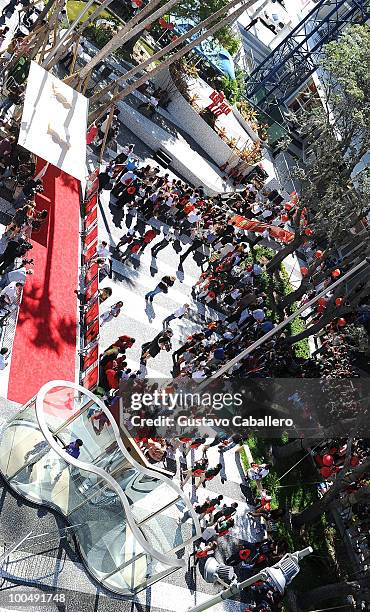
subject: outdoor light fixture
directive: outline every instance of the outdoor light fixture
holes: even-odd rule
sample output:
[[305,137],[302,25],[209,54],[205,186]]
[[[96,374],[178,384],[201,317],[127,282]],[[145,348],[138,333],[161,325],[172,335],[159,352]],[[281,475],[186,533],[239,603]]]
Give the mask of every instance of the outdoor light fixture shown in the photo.
[[[202,612],[227,599],[238,594],[245,589],[260,581],[268,582],[282,594],[284,593],[286,587],[300,571],[299,562],[305,557],[314,551],[310,546],[302,550],[292,553],[288,553],[277,563],[270,567],[264,569],[253,576],[239,583],[234,580],[233,572],[233,568],[219,564],[214,558],[208,559],[205,565],[204,578],[209,582],[220,582],[227,586],[223,591],[214,597],[195,607],[189,608],[189,612]],[[224,578],[233,580],[229,586],[224,582]]]
[[[289,553],[284,556],[280,561],[273,566],[264,569],[269,578],[267,581],[277,588],[281,594],[284,593],[285,588],[294,578],[300,572],[299,561],[304,555],[300,557],[294,556],[304,552],[305,551],[300,551],[297,553],[291,554]],[[309,551],[305,554],[310,554],[313,550],[310,548],[304,550]]]
[[220,582],[223,586],[229,586],[236,578],[235,573],[233,567],[225,565],[220,564],[214,557],[207,558],[204,568],[204,578],[207,582],[215,584],[216,582]]

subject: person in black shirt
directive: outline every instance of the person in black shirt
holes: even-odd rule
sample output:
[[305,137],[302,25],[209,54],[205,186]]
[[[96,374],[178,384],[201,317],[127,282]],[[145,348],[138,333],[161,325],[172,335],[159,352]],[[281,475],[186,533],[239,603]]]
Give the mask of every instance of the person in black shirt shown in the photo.
[[14,240],[10,240],[7,245],[5,250],[0,256],[0,274],[3,274],[5,272],[6,268],[13,264],[17,257],[21,257],[25,255],[27,251],[34,247],[30,244],[23,240],[19,242]]
[[151,303],[156,295],[160,293],[168,293],[168,289],[174,285],[176,279],[172,276],[164,276],[155,288],[155,289],[149,292],[145,295],[145,301],[150,300]]
[[222,464],[218,463],[215,467],[207,469],[202,479],[202,485],[205,489],[206,485],[206,482],[212,480],[221,472],[222,468]]
[[190,247],[180,255],[179,266],[180,267],[181,267],[183,263],[190,253],[191,253],[202,247],[203,243],[203,239],[199,237],[195,237]]
[[225,505],[217,512],[216,512],[213,518],[213,524],[217,523],[221,518],[229,519],[229,518],[235,514],[237,510],[238,504],[237,502],[233,502],[230,506]]
[[23,205],[24,201],[31,199],[37,193],[43,192],[42,180],[38,179],[29,179],[24,185],[22,190],[19,194],[14,203],[14,208],[18,208]]
[[155,358],[159,354],[161,350],[165,350],[169,352],[171,348],[171,338],[173,334],[172,330],[168,328],[165,332],[160,332],[153,340],[142,345],[142,354],[141,359],[142,363],[146,363],[147,359],[150,357]]

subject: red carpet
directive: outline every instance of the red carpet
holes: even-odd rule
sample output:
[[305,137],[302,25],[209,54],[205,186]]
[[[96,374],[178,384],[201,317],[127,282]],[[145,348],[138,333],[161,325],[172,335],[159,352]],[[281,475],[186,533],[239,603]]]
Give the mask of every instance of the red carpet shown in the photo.
[[[23,403],[34,396],[43,384],[55,379],[75,380],[77,298],[73,291],[77,288],[78,272],[80,199],[79,194],[79,181],[50,165],[43,179],[44,193],[36,199],[38,210],[47,209],[49,213],[47,221],[38,233],[33,233],[32,240],[33,248],[29,253],[29,257],[34,259],[34,274],[27,279],[20,309],[10,367],[8,399]],[[40,167],[44,166],[44,162],[40,160]]]

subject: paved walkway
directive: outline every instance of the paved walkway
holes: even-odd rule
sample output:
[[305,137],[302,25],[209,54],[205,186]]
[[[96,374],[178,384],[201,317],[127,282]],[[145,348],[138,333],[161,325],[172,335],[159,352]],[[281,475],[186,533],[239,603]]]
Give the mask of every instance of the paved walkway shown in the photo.
[[[120,316],[102,327],[100,337],[100,348],[103,349],[110,345],[122,333],[136,338],[135,346],[127,352],[130,367],[136,372],[140,367],[141,344],[150,340],[161,330],[163,319],[185,303],[190,303],[190,312],[188,316],[171,322],[171,328],[175,332],[172,343],[175,351],[191,333],[200,330],[205,318],[209,320],[222,317],[221,313],[215,311],[194,300],[191,296],[191,288],[198,280],[202,270],[191,255],[184,262],[183,271],[178,269],[179,256],[171,244],[159,252],[155,260],[151,255],[150,249],[163,238],[162,234],[149,245],[139,257],[134,256],[131,263],[124,264],[113,258],[113,279],[105,279],[100,286],[111,286],[113,290],[112,297],[103,304],[102,311],[108,310],[110,306],[120,300],[125,303]],[[106,240],[110,246],[112,251],[121,236],[127,232],[125,222],[117,219],[115,207],[111,205],[109,191],[103,191],[101,199],[99,228],[100,240]],[[170,354],[163,351],[156,358],[148,360],[148,376],[155,378],[171,377],[172,359]],[[173,275],[178,279],[168,293],[156,296],[152,304],[145,302],[144,295],[156,286],[163,275]],[[133,227],[137,221],[137,217],[127,218],[127,208],[125,220]],[[164,225],[151,218],[150,225],[158,229]],[[181,236],[183,250],[189,242],[188,236]],[[149,229],[148,222],[145,229]]]

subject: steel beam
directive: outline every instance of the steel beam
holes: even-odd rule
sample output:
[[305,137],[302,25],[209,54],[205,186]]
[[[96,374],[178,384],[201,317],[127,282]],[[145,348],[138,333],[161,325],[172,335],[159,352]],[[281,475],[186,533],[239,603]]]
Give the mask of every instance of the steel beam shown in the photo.
[[[267,109],[274,100],[283,103],[308,80],[309,76],[317,69],[318,63],[323,46],[328,42],[336,39],[341,32],[347,25],[355,22],[360,23],[366,22],[370,16],[370,0],[321,0],[317,5],[290,33],[251,74],[246,83],[246,92],[249,99],[257,104],[263,110]],[[328,12],[323,16],[324,9]]]

